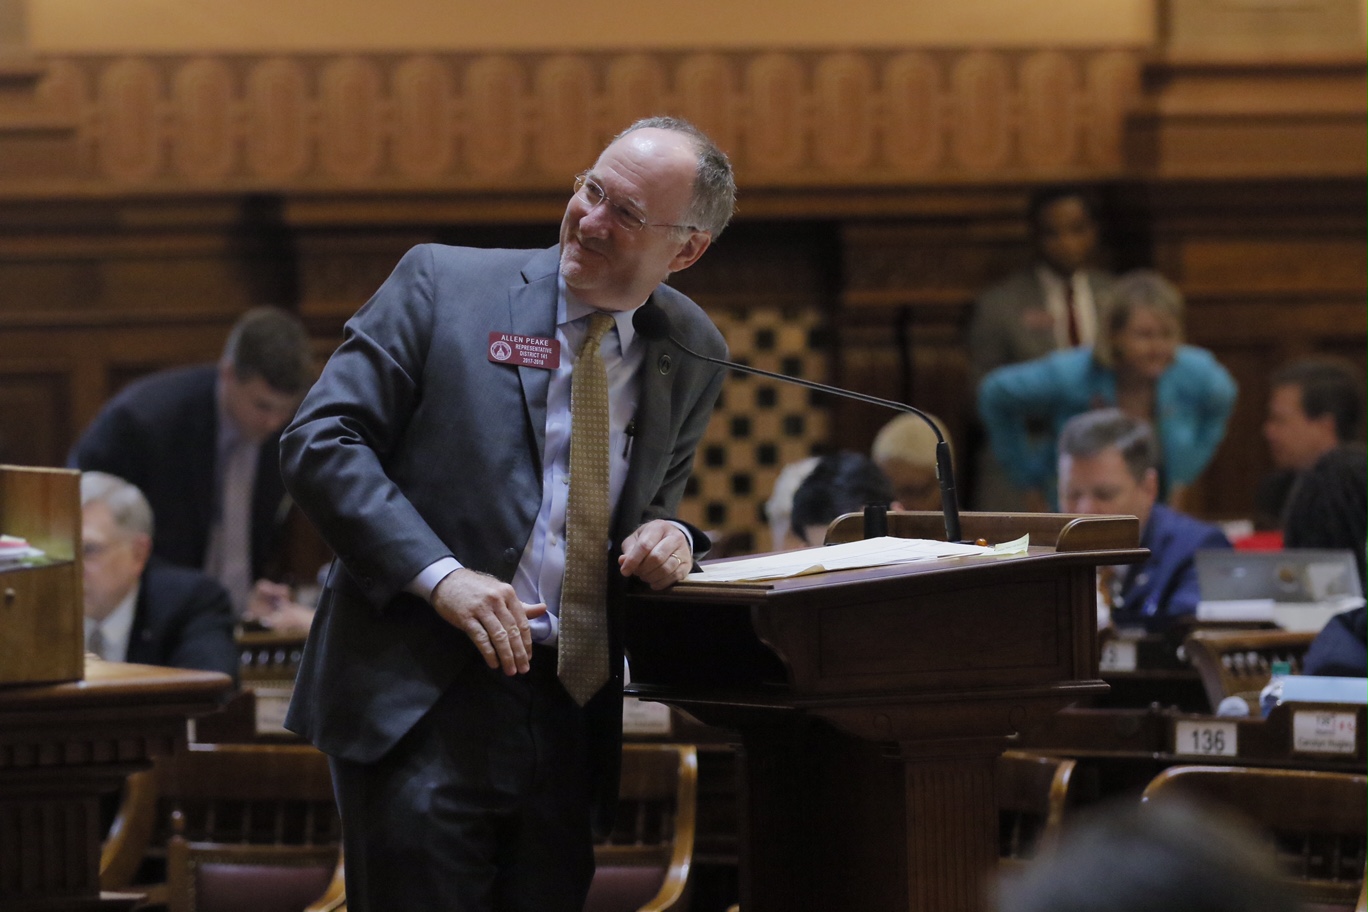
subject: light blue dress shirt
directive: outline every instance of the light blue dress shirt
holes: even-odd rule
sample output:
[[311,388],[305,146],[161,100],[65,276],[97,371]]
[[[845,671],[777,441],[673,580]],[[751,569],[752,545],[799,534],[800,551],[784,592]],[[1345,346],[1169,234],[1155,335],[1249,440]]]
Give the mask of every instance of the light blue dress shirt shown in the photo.
[[[541,506],[512,582],[518,598],[526,604],[546,603],[549,612],[530,621],[534,643],[553,645],[557,642],[559,601],[563,579],[565,554],[564,534],[569,475],[571,375],[578,350],[583,341],[593,309],[578,300],[560,279],[557,306],[557,337],[561,348],[560,364],[551,374],[547,394]],[[631,441],[629,430],[640,394],[636,376],[644,357],[645,343],[636,339],[631,311],[614,313],[615,329],[605,334],[601,347],[609,382],[610,433],[609,440],[609,480],[611,509],[615,509],[628,472]],[[405,589],[426,599],[445,576],[463,566],[454,558],[443,558],[423,570]]]

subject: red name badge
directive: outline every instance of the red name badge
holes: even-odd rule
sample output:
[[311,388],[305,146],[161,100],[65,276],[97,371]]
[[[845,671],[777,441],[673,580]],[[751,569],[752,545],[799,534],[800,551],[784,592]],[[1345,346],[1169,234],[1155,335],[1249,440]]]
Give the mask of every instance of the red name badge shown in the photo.
[[493,332],[489,333],[488,360],[495,363],[530,367],[544,369],[555,369],[559,367],[560,342],[553,338],[530,337],[506,333]]

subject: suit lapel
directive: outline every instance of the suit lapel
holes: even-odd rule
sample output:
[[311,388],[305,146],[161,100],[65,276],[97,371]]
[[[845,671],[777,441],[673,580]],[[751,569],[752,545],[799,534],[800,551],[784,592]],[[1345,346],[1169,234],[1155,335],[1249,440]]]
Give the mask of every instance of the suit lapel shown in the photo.
[[190,499],[191,521],[194,525],[178,531],[194,537],[194,552],[201,563],[207,555],[208,543],[208,531],[214,524],[218,486],[218,442],[217,377],[216,370],[209,376],[200,401],[205,405],[195,415],[193,429],[185,432],[185,438],[181,444],[185,452],[207,453],[211,458],[184,460],[185,486],[182,490],[193,493]]
[[635,529],[649,492],[644,490],[646,483],[655,476],[657,467],[654,463],[661,454],[656,442],[670,439],[672,420],[672,387],[679,364],[672,345],[665,339],[648,340],[639,371],[639,395],[634,419],[636,431],[632,454],[617,511],[619,534],[615,537],[621,538]]
[[145,572],[141,579],[138,593],[135,601],[134,618],[130,628],[125,661],[133,663],[156,664],[159,660],[151,646],[153,635],[151,624],[148,586]]
[[[513,287],[509,295],[509,324],[514,334],[554,339],[556,335],[557,289],[557,250],[553,248],[538,253],[523,270],[525,284]],[[536,463],[540,473],[545,445],[547,398],[551,371],[545,369],[518,367],[527,417],[534,434]]]

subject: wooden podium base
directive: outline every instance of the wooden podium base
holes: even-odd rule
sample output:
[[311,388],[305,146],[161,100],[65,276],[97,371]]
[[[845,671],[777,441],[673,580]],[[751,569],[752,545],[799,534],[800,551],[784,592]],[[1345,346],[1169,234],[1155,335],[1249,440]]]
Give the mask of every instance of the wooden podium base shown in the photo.
[[850,737],[822,723],[805,720],[781,731],[747,731],[742,746],[743,779],[741,798],[741,907],[756,912],[778,912],[804,909],[917,910],[949,912],[986,909],[998,852],[994,764],[1000,749],[980,742],[976,749],[947,745],[949,751],[972,751],[953,756],[903,756],[886,753],[885,746]]

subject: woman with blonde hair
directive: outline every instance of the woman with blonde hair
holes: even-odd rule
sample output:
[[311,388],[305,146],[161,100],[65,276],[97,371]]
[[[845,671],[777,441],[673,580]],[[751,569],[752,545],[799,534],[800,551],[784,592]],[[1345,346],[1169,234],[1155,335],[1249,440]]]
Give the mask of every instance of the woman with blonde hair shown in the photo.
[[1160,497],[1170,502],[1207,467],[1223,437],[1236,395],[1235,381],[1209,351],[1182,343],[1183,299],[1177,287],[1152,270],[1137,270],[1120,277],[1103,298],[1103,312],[1096,345],[1059,351],[1034,360],[990,371],[979,387],[979,411],[995,456],[1014,485],[1039,492],[1043,505],[1057,510],[1055,445],[1060,428],[1072,416],[1098,408],[1115,407],[1154,426],[1161,447]]

